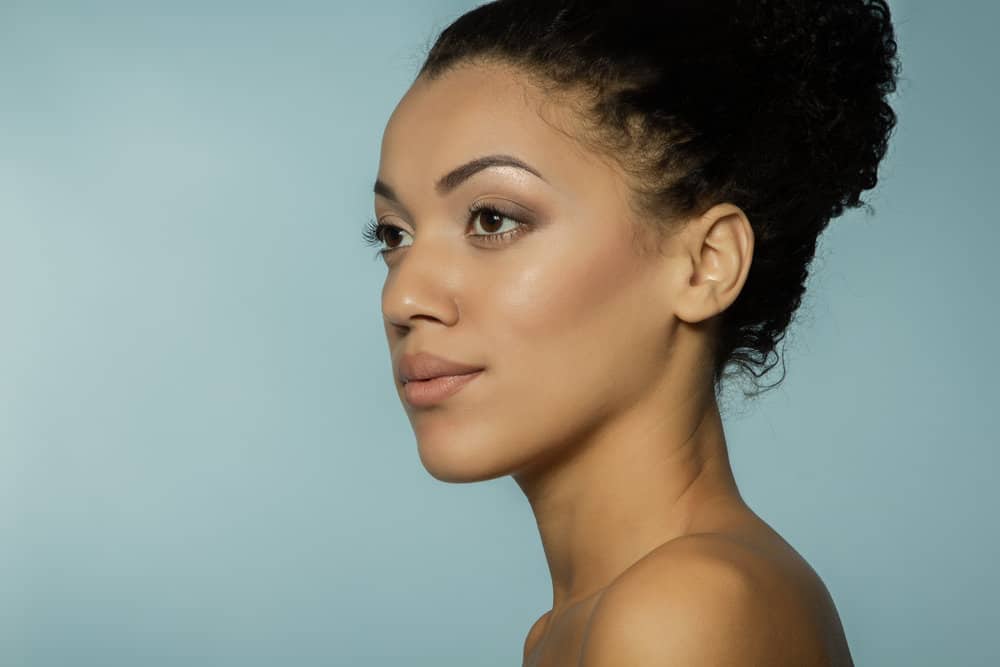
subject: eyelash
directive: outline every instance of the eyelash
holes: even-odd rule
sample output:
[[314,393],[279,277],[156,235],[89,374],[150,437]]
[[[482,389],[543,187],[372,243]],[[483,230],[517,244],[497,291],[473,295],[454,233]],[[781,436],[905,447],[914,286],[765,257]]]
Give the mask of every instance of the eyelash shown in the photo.
[[[485,239],[490,244],[500,244],[524,232],[529,223],[513,216],[490,204],[476,203],[469,208],[469,217],[467,223],[473,221],[477,215],[485,211],[518,223],[519,227],[502,233],[484,234],[475,234],[471,236]],[[390,230],[406,231],[396,226],[377,222],[375,219],[371,219],[363,230],[363,239],[368,246],[376,246],[384,242],[382,237],[385,231]],[[376,259],[401,248],[388,248],[377,251],[374,257]]]

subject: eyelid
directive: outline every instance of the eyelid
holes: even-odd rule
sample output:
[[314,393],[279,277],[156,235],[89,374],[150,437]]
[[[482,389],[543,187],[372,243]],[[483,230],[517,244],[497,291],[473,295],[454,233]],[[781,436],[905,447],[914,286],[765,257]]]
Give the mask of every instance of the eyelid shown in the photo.
[[[512,200],[499,198],[506,203],[513,204],[513,208],[521,209],[530,214],[526,215],[507,210],[507,206],[493,203],[487,197],[475,201],[467,208],[466,226],[473,224],[476,217],[484,210],[489,210],[508,220],[515,222],[517,226],[513,229],[508,231],[482,234],[469,234],[465,236],[480,239],[483,243],[500,245],[509,243],[515,238],[532,231],[537,225],[532,209],[518,204]],[[390,223],[383,222],[385,215],[375,221],[377,227],[369,229],[367,238],[373,241],[379,227],[391,229],[404,233],[413,237],[413,233],[397,225]],[[378,251],[377,255],[385,256],[409,246],[398,246],[394,248],[386,248]]]
[[[529,210],[524,208],[509,200],[501,200],[505,204],[499,204],[492,202],[488,199],[480,199],[471,204],[468,211],[468,217],[467,222],[473,222],[476,215],[485,209],[492,210],[504,217],[517,223],[519,227],[534,226],[536,217]],[[512,206],[507,206],[508,202]],[[517,209],[523,210],[523,213]]]
[[[504,202],[515,208],[515,210],[501,210],[500,212],[518,222],[525,224],[531,224],[537,215],[534,209],[508,198],[495,195],[488,195],[474,200],[466,210],[466,213],[470,213],[474,209],[486,207],[500,209],[504,207],[492,203],[492,200],[498,200]],[[381,224],[391,224],[384,221],[390,216],[399,215],[393,212],[377,217],[376,221]],[[410,223],[406,223],[411,227]]]
[[491,200],[498,200],[510,205],[516,209],[525,213],[512,213],[512,215],[516,215],[522,218],[529,217],[537,215],[535,211],[529,207],[519,203],[514,200],[508,198],[495,195],[488,195],[475,200],[469,208],[485,206],[491,206]]

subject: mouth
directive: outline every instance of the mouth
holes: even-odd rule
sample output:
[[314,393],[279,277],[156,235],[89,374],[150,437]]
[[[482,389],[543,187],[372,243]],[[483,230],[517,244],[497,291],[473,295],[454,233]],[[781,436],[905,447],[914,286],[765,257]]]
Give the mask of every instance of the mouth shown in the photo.
[[415,407],[427,407],[441,402],[455,395],[462,389],[481,375],[484,369],[468,373],[442,376],[421,380],[413,379],[403,384],[403,391],[407,402]]

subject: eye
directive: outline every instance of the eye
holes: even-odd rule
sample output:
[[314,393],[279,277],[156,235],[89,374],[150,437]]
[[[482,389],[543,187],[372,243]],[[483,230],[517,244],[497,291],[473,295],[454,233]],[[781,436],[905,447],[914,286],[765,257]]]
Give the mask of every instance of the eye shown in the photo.
[[[475,234],[471,236],[484,237],[492,243],[500,239],[509,238],[511,231],[515,231],[526,224],[520,220],[488,204],[478,203],[470,207],[470,222],[485,221],[483,228],[486,234]],[[514,229],[501,232],[492,228],[498,226],[502,229],[504,220],[511,221],[517,225]]]
[[[376,246],[387,242],[386,237],[391,237],[398,234],[409,234],[404,230],[395,226],[377,222],[375,219],[371,219],[367,224],[363,232],[363,238],[366,244],[370,246]],[[386,254],[402,246],[391,246],[378,251],[375,256],[376,258]]]
[[[473,223],[473,227],[479,226],[487,233],[467,235],[491,244],[501,244],[527,231],[531,224],[490,204],[478,202],[470,206],[468,223]],[[378,222],[371,218],[363,232],[363,238],[367,245],[376,246],[389,243],[400,234],[410,236],[409,232],[397,226]],[[407,245],[396,245],[381,249],[376,253],[375,258],[389,254]],[[516,224],[514,228],[502,231],[505,220]]]

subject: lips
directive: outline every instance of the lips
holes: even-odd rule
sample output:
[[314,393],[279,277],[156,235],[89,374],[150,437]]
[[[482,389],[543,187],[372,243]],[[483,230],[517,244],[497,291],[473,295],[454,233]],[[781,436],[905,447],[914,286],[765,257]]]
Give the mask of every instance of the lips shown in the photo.
[[403,385],[402,391],[406,401],[414,408],[429,408],[445,401],[459,392],[467,385],[473,382],[482,374],[482,370],[468,374],[444,376],[423,380],[412,380]]
[[399,379],[403,385],[411,381],[426,380],[446,376],[457,376],[469,374],[483,370],[483,367],[463,363],[450,360],[425,352],[403,355],[399,364]]

